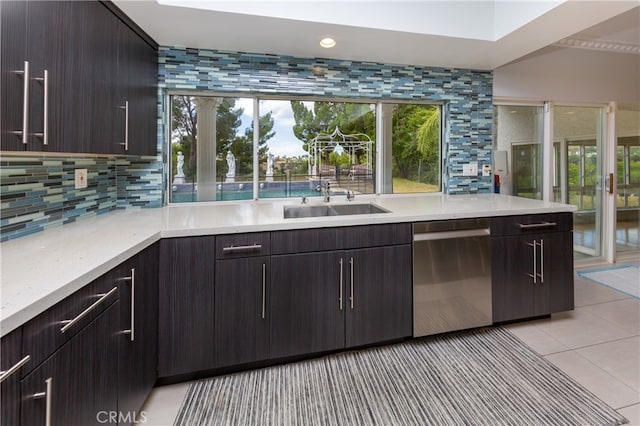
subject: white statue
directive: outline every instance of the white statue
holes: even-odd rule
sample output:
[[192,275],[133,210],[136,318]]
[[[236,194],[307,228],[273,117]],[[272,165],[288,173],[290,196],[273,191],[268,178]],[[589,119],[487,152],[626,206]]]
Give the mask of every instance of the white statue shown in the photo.
[[228,168],[227,177],[232,178],[236,177],[235,176],[235,157],[229,150],[226,156],[226,160],[228,165]]
[[267,156],[267,165],[266,176],[273,176],[273,169],[274,155],[270,153]]
[[184,173],[183,169],[184,165],[184,156],[182,152],[183,151],[178,151],[177,158],[177,172],[175,176],[175,177],[184,178]]

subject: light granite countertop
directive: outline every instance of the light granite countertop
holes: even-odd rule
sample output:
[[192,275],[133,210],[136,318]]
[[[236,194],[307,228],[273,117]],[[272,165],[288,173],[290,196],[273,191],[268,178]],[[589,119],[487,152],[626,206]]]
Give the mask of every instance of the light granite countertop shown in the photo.
[[[48,230],[12,241],[0,244],[1,263],[0,300],[0,336],[4,336],[129,258],[160,239],[165,238],[293,229],[423,221],[575,211],[575,206],[494,194],[466,195],[407,195],[358,196],[351,204],[371,202],[390,211],[389,213],[289,219],[283,219],[284,205],[300,205],[300,199],[182,204],[160,208],[129,211],[116,211]],[[333,196],[330,204],[346,204],[345,197]],[[322,199],[312,198],[308,205],[323,204]]]

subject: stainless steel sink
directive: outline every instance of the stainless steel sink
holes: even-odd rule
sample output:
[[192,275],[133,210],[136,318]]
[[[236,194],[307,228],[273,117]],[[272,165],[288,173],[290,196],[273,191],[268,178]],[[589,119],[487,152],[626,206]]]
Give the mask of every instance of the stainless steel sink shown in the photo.
[[364,214],[389,213],[389,211],[381,207],[371,203],[361,204],[345,204],[323,205],[284,206],[284,218],[295,218],[318,217]]

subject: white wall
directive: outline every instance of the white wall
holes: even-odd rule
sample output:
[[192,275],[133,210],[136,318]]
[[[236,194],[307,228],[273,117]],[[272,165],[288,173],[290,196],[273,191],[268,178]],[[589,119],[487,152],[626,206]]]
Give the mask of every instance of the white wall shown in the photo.
[[521,99],[576,103],[607,103],[613,101],[623,104],[640,104],[640,55],[551,46],[494,70],[494,98]]

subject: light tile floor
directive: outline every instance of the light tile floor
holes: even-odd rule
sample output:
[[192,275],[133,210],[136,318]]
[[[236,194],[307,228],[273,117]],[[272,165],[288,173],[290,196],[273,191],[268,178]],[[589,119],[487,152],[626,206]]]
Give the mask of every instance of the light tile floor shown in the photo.
[[[524,342],[594,394],[630,420],[630,425],[640,425],[640,301],[585,279],[575,276],[575,310],[554,315],[550,318],[513,324],[506,327]],[[172,424],[186,392],[188,383],[157,387],[151,394],[142,409],[146,414],[146,425],[163,426]]]

